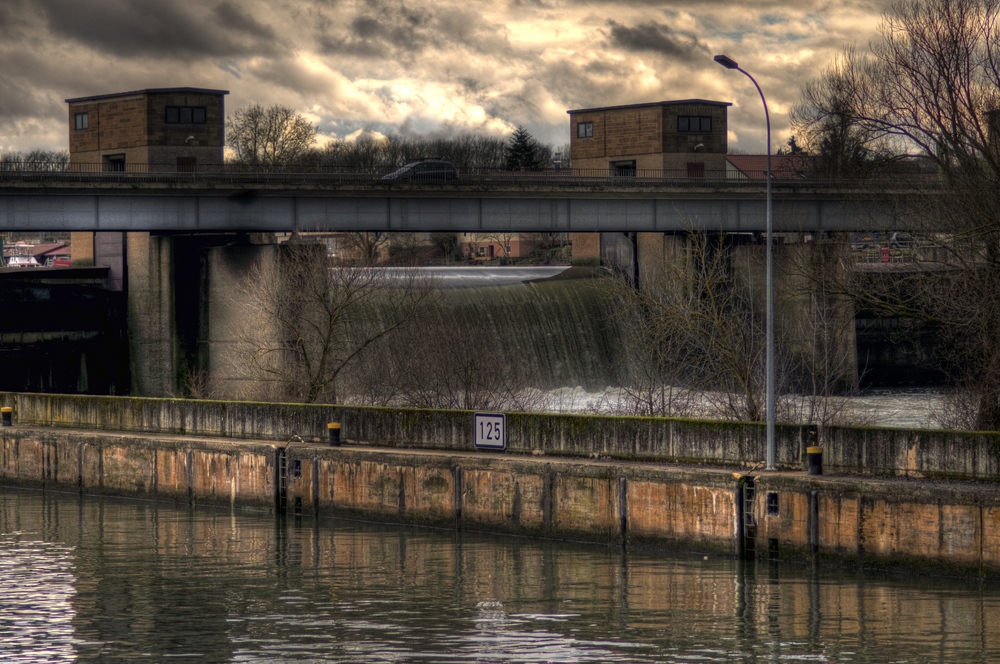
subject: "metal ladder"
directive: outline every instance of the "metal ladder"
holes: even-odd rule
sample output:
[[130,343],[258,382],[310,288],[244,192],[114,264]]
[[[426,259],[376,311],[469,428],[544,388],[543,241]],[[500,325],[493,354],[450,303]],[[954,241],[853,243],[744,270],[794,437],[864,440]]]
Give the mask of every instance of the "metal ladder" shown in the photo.
[[743,550],[745,558],[751,559],[755,557],[757,528],[755,513],[755,495],[756,493],[754,479],[751,477],[747,477],[743,489],[742,503],[743,533]]

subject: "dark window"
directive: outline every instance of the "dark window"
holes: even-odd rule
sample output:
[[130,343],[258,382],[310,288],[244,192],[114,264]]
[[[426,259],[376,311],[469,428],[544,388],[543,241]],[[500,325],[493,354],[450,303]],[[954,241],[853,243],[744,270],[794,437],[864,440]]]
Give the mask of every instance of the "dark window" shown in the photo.
[[779,500],[778,493],[774,492],[768,492],[766,500],[767,502],[767,515],[775,515],[779,514]]
[[611,165],[613,175],[617,177],[636,177],[636,163],[633,159],[632,161],[613,162]]
[[712,118],[709,116],[678,116],[677,129],[678,132],[694,132],[707,133],[712,131]]
[[82,113],[75,113],[75,130],[84,130],[89,128],[89,114],[86,112]]
[[117,154],[115,155],[107,155],[103,157],[104,170],[111,172],[124,172],[126,168],[125,154]]
[[206,124],[206,108],[201,106],[166,106],[165,122],[169,124]]
[[593,137],[593,122],[581,122],[577,124],[577,138],[589,138]]
[[689,162],[687,165],[687,178],[704,178],[705,174],[705,163]]
[[176,161],[177,167],[177,172],[182,173],[194,173],[196,170],[196,157],[186,156],[184,157],[177,157]]

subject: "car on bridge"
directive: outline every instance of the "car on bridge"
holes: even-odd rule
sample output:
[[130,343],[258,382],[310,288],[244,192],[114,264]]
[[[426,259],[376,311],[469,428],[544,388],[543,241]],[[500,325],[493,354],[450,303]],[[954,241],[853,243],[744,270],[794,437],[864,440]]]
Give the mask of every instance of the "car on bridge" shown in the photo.
[[407,163],[397,170],[382,177],[382,181],[453,181],[458,179],[458,170],[451,162],[435,159],[421,159]]

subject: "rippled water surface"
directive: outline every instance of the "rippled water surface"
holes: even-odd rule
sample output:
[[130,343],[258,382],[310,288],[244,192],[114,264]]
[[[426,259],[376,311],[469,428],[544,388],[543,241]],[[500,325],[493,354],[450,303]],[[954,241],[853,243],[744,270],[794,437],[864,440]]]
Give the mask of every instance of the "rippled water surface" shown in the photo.
[[0,662],[93,661],[536,662],[1000,662],[1000,587],[938,578],[876,576],[849,571],[763,563],[747,565],[731,559],[451,532],[308,518],[277,521],[269,515],[0,488]]

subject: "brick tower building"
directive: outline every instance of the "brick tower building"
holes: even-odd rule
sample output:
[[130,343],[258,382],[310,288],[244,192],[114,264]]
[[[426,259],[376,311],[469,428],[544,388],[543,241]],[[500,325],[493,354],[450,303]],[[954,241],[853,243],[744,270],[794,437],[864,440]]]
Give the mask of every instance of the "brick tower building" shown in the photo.
[[186,172],[220,165],[223,161],[225,111],[223,98],[229,91],[192,88],[162,88],[67,99],[69,110],[69,148],[71,164],[84,168],[107,170]]

